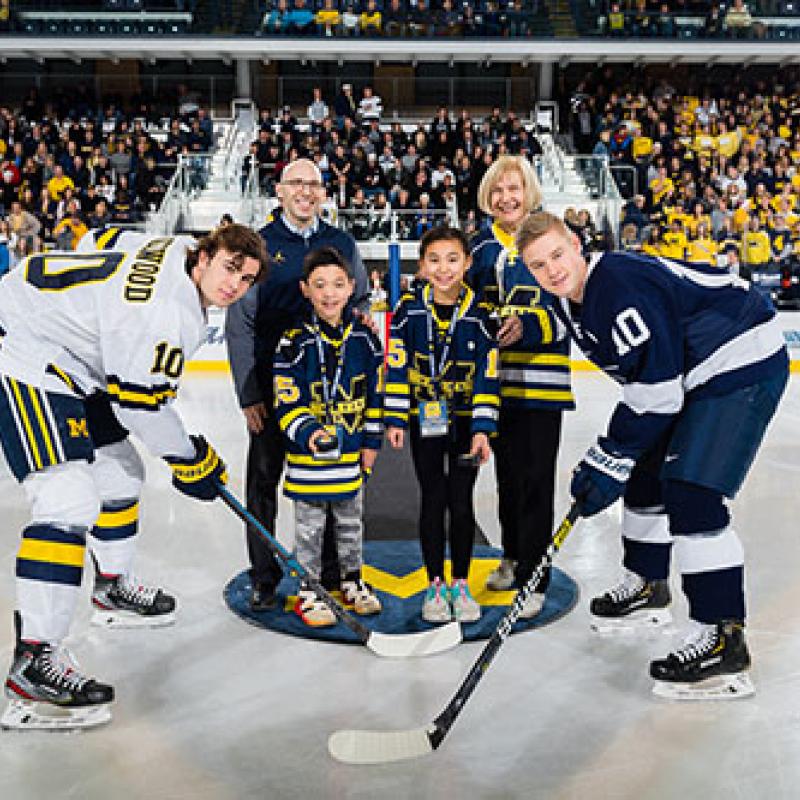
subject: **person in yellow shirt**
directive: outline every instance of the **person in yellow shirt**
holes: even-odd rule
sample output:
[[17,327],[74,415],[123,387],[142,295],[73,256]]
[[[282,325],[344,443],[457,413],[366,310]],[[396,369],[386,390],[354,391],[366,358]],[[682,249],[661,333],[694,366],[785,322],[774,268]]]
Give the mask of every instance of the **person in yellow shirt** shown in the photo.
[[642,243],[641,249],[644,254],[655,257],[661,255],[661,228],[657,225],[653,225],[650,229],[645,239]]
[[80,239],[88,232],[88,228],[81,218],[77,204],[73,202],[70,206],[69,213],[62,218],[55,227],[53,233],[56,243],[57,248],[63,250],[75,250]]
[[762,230],[757,216],[752,216],[748,222],[742,238],[742,262],[752,269],[767,264],[772,259],[772,248],[769,236],[766,231]]
[[74,189],[75,187],[71,178],[65,174],[62,165],[55,165],[53,175],[47,183],[47,188],[51,199],[57,202],[62,199],[62,195],[66,189]]
[[685,233],[682,224],[676,219],[670,226],[669,230],[663,234],[660,250],[660,254],[665,257],[680,260],[684,260],[687,242]]
[[667,174],[667,168],[664,166],[660,166],[657,171],[657,177],[652,180],[649,185],[653,198],[653,204],[659,204],[668,191],[674,191],[674,184],[671,178]]
[[381,12],[376,5],[376,0],[368,0],[367,7],[360,15],[360,27],[363,35],[368,36],[380,35],[382,26],[382,16]]
[[315,21],[317,28],[319,34],[325,36],[334,36],[340,32],[341,21],[341,16],[340,12],[334,5],[334,0],[324,0],[324,6],[317,11],[315,17]]
[[717,266],[718,245],[710,236],[709,227],[706,223],[700,222],[697,226],[697,232],[696,237],[689,240],[686,250],[686,258],[688,262],[707,264],[713,266]]
[[695,238],[699,235],[698,230],[701,225],[705,226],[707,233],[711,228],[711,223],[710,216],[705,213],[705,208],[702,202],[694,202],[692,210],[692,214],[686,217],[684,223],[689,232],[690,236]]

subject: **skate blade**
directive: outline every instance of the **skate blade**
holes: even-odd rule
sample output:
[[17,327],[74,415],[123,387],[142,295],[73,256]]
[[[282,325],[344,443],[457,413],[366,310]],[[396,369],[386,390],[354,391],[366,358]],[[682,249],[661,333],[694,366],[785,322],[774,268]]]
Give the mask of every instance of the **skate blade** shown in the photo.
[[724,700],[745,698],[753,695],[755,690],[749,675],[745,672],[735,674],[715,676],[696,683],[676,683],[665,681],[655,681],[652,692],[659,697],[672,700]]
[[151,616],[146,616],[131,612],[111,610],[94,609],[91,619],[91,624],[97,627],[119,629],[148,628],[158,628],[173,625],[176,619],[176,612]]
[[639,611],[626,616],[617,618],[607,618],[592,616],[589,628],[594,632],[603,635],[630,634],[659,629],[664,633],[671,633],[672,615],[669,609],[648,609]]
[[7,730],[37,730],[55,732],[72,732],[94,727],[108,723],[111,719],[111,713],[107,704],[82,707],[74,707],[66,708],[47,703],[11,700],[0,720],[0,728]]

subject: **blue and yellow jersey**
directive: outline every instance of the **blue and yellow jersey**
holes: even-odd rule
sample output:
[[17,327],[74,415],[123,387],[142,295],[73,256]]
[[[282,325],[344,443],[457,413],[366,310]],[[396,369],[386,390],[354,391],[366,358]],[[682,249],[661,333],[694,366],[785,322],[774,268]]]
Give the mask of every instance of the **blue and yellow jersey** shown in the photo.
[[[361,448],[380,449],[383,433],[380,375],[383,357],[380,342],[362,322],[351,321],[338,330],[324,323],[307,322],[287,332],[281,340],[274,358],[273,373],[276,416],[281,429],[289,440],[284,492],[289,498],[311,501],[332,501],[345,499],[356,494],[363,482],[360,457]],[[331,461],[316,459],[307,445],[312,434],[324,426],[335,426],[341,435],[339,459]]]
[[491,435],[496,432],[499,406],[499,370],[497,346],[486,328],[486,313],[477,304],[474,292],[464,285],[459,303],[451,307],[436,307],[433,302],[431,286],[425,286],[420,292],[403,294],[394,312],[387,355],[387,373],[384,402],[385,425],[406,428],[410,415],[418,415],[420,404],[431,401],[446,400],[450,414],[472,417],[472,433],[482,432]]
[[571,388],[567,329],[553,312],[554,297],[540,287],[518,255],[514,239],[494,224],[491,229],[478,235],[472,242],[472,265],[468,274],[468,281],[485,308],[501,319],[511,315],[519,316],[523,326],[523,335],[520,341],[500,351],[501,402],[511,407],[560,409],[574,408],[574,398]]

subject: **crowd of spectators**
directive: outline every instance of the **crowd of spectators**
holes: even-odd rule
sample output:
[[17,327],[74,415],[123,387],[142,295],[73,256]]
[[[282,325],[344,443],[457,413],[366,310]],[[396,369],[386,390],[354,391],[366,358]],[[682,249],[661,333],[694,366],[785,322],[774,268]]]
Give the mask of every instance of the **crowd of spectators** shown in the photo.
[[[481,224],[476,198],[481,178],[498,154],[522,154],[531,159],[542,152],[539,142],[512,109],[504,113],[497,107],[483,119],[475,119],[464,109],[454,118],[446,107],[439,108],[433,119],[409,126],[398,122],[382,123],[382,101],[371,86],[365,86],[357,99],[351,84],[345,83],[336,97],[328,101],[316,87],[307,110],[307,122],[298,120],[287,105],[275,116],[270,109],[261,109],[258,137],[250,146],[250,153],[244,164],[243,181],[255,169],[264,192],[271,193],[285,164],[299,156],[310,158],[320,167],[328,190],[330,207],[338,213],[357,239],[382,239],[394,234],[401,238],[418,238],[446,213],[472,232]],[[392,229],[392,215],[396,219],[397,230]]]
[[93,115],[87,106],[78,113],[61,115],[51,108],[46,110],[34,91],[17,112],[0,106],[0,222],[5,223],[0,233],[12,264],[28,253],[49,246],[71,250],[86,229],[110,224],[129,225],[141,222],[146,214],[158,209],[181,153],[187,156],[210,151],[213,141],[213,126],[207,111],[201,107],[156,123],[150,108],[142,108],[135,114],[125,114],[114,104]]
[[[736,264],[744,275],[800,257],[800,85],[760,82],[753,85],[686,96],[664,81],[648,93],[634,87],[624,92],[608,91],[603,85],[585,86],[577,101],[575,142],[584,153],[594,141],[593,153],[613,165],[627,165],[635,170],[637,190],[626,206],[622,222],[622,239],[624,246],[679,259],[721,266]],[[596,136],[582,134],[587,119]]]
[[542,29],[538,23],[547,13],[537,0],[267,0],[259,32],[264,35],[427,37],[435,36],[466,37],[492,37],[527,36]]

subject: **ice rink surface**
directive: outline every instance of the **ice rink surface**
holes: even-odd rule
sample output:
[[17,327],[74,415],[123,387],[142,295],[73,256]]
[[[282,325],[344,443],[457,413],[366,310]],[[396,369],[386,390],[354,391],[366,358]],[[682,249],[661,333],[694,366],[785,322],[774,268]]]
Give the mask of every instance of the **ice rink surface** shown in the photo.
[[[331,760],[326,750],[327,735],[339,728],[401,729],[427,724],[443,709],[477,656],[482,644],[470,644],[431,659],[400,662],[380,660],[365,648],[300,640],[249,626],[228,611],[221,596],[224,584],[246,565],[244,539],[240,522],[221,504],[195,503],[172,490],[168,468],[147,457],[149,476],[142,502],[142,531],[136,573],[161,583],[179,596],[180,616],[174,628],[112,632],[89,628],[88,589],[68,643],[86,671],[116,686],[112,724],[82,734],[0,733],[0,796],[5,800],[148,798],[152,800],[374,798],[619,800],[800,798],[800,379],[795,376],[743,492],[733,504],[735,526],[745,544],[755,698],[727,702],[677,703],[653,698],[646,666],[676,642],[671,634],[601,637],[589,631],[588,599],[618,579],[619,507],[578,525],[556,562],[579,582],[582,595],[575,610],[551,626],[509,638],[439,751],[417,761],[373,767],[344,766]],[[190,431],[203,432],[229,463],[233,490],[241,497],[246,432],[227,375],[189,375],[179,403]],[[566,512],[569,471],[606,422],[617,388],[599,374],[578,373],[575,378],[579,410],[566,415],[560,465],[558,513]],[[12,652],[13,571],[19,533],[28,516],[23,494],[3,465],[0,470],[0,512],[3,522],[0,588],[0,669],[6,670]],[[499,540],[493,505],[493,471],[484,467],[477,492],[478,517],[492,542]],[[686,622],[685,604],[679,598],[673,606],[677,624]],[[289,544],[292,532],[279,524],[281,538]],[[682,597],[673,577],[673,594]]]

